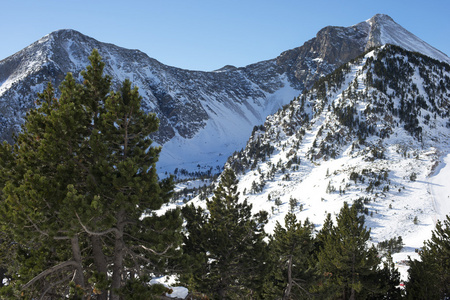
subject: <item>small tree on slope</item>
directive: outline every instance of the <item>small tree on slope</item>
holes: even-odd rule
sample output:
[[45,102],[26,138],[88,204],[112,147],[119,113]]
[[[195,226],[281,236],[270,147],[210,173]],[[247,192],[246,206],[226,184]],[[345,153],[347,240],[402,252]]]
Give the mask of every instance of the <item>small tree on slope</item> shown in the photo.
[[95,49],[89,58],[92,64],[82,73],[84,84],[77,84],[69,72],[60,87],[61,95],[58,100],[51,85],[39,96],[38,108],[29,113],[14,146],[3,144],[0,149],[0,185],[2,189],[0,212],[1,229],[6,232],[13,248],[15,264],[10,264],[10,274],[14,277],[4,292],[10,296],[20,294],[30,298],[40,296],[44,299],[61,298],[71,294],[74,299],[80,299],[95,294],[97,299],[119,299],[121,294],[133,297],[134,290],[124,290],[138,283],[145,288],[146,274],[166,272],[167,266],[167,257],[176,255],[175,249],[179,246],[181,221],[178,210],[169,211],[163,216],[158,216],[153,212],[169,201],[172,185],[170,179],[158,183],[155,167],[160,149],[151,147],[152,141],[147,137],[158,128],[158,121],[154,114],[145,114],[140,108],[141,99],[136,88],[132,88],[130,81],[126,80],[118,92],[111,91],[111,78],[103,75],[104,64]]

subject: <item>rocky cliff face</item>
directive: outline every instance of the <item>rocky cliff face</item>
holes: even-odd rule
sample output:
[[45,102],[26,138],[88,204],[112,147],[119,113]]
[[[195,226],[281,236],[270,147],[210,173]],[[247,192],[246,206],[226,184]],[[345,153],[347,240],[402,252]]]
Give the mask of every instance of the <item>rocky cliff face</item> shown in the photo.
[[73,30],[62,30],[51,33],[28,47],[0,62],[0,138],[12,142],[11,135],[19,130],[26,112],[35,105],[36,93],[42,91],[49,80],[57,87],[68,71],[81,80],[79,74],[88,64],[87,58],[94,47],[98,49],[106,64],[105,71],[112,76],[116,85],[127,77],[138,87],[143,98],[143,110],[156,113],[161,122],[159,131],[153,138],[157,143],[164,145],[160,165],[161,169],[172,172],[176,168],[196,169],[203,164],[210,166],[222,165],[230,154],[244,146],[254,126],[263,123],[266,117],[288,103],[306,88],[311,87],[316,80],[330,73],[340,65],[361,54],[369,47],[393,43],[411,50],[414,45],[421,45],[414,50],[442,60],[450,60],[446,56],[417,38],[384,15],[377,15],[369,20],[350,27],[325,27],[312,39],[300,47],[283,52],[279,57],[240,68],[228,66],[213,72],[189,71],[165,65],[137,50],[131,50],[98,41]]

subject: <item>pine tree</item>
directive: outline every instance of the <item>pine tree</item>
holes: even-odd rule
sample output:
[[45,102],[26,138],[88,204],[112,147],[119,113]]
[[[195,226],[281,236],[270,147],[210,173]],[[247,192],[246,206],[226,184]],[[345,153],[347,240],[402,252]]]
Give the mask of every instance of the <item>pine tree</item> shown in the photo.
[[185,221],[185,233],[183,236],[183,255],[181,258],[182,271],[180,275],[180,281],[189,287],[190,290],[195,291],[208,291],[208,286],[203,284],[206,280],[208,273],[208,259],[206,251],[207,243],[205,246],[205,243],[208,238],[205,226],[207,222],[207,213],[202,207],[196,207],[192,204],[182,207],[182,214]]
[[315,254],[318,254],[324,247],[327,239],[330,239],[331,237],[334,233],[333,232],[334,224],[330,213],[328,213],[325,219],[321,229],[317,234],[315,240]]
[[365,229],[363,218],[357,215],[357,210],[355,206],[350,207],[345,202],[336,220],[336,226],[332,226],[328,235],[323,232],[324,239],[324,243],[322,248],[318,254],[318,266],[320,274],[322,278],[322,284],[316,287],[322,298],[333,299],[350,299],[365,298],[379,292],[379,283],[377,279],[377,275],[379,271],[378,266],[380,262],[375,247],[368,247],[367,242],[370,236],[370,230]]
[[183,215],[187,220],[184,250],[189,260],[197,262],[193,268],[189,267],[184,273],[185,280],[200,291],[216,299],[232,299],[256,297],[261,291],[262,283],[262,270],[267,246],[263,240],[265,236],[264,226],[267,222],[267,213],[262,211],[252,216],[252,206],[245,200],[241,202],[237,190],[238,182],[233,170],[227,169],[222,174],[220,183],[214,192],[213,198],[207,201],[208,216],[203,209],[188,206],[183,209]]
[[111,77],[103,75],[104,64],[98,52],[94,50],[89,58],[91,63],[83,73],[83,84],[78,84],[69,72],[60,87],[60,97],[56,99],[54,88],[50,85],[39,97],[38,108],[29,113],[14,146],[3,144],[1,150],[0,166],[2,194],[0,211],[1,225],[10,239],[16,243],[14,251],[16,265],[10,264],[10,273],[15,275],[6,293],[21,291],[30,297],[50,295],[62,298],[70,294],[77,299],[84,299],[88,295],[97,294],[97,299],[118,299],[129,281],[138,282],[147,290],[146,273],[160,274],[167,269],[167,257],[176,255],[180,239],[181,218],[178,210],[169,211],[163,216],[156,216],[155,211],[169,201],[172,188],[171,179],[158,181],[155,165],[161,148],[151,147],[152,141],[147,137],[158,128],[158,120],[154,114],[146,114],[140,108],[141,98],[136,88],[132,88],[129,80],[124,81],[119,91],[111,91]]
[[277,223],[270,241],[270,254],[273,268],[266,281],[266,298],[297,299],[304,299],[312,296],[309,290],[311,285],[314,284],[314,268],[312,265],[312,254],[314,250],[314,242],[313,235],[314,225],[307,220],[302,224],[293,213],[288,213],[285,217],[285,224],[283,228],[277,221]]
[[431,239],[425,242],[423,248],[419,253],[420,260],[410,260],[409,279],[406,285],[406,293],[408,299],[447,299],[450,295],[450,216],[446,216],[446,218],[442,223],[439,219],[435,229],[432,233]]

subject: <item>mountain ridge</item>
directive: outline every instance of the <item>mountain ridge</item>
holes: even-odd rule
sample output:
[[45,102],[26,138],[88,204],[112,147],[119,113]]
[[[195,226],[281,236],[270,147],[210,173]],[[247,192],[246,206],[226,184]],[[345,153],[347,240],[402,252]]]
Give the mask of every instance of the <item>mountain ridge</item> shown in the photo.
[[[371,30],[378,25],[380,33],[387,29],[406,32],[389,17],[384,15],[377,15],[367,21],[348,27],[329,26],[319,31],[316,37],[293,49],[285,51],[276,58],[237,68],[227,67],[211,72],[191,71],[165,65],[138,50],[131,50],[98,41],[73,30],[59,30],[48,35],[8,58],[0,61],[0,137],[11,142],[11,135],[18,130],[26,111],[33,107],[37,92],[41,91],[49,80],[57,87],[68,71],[81,81],[80,72],[88,63],[87,58],[93,48],[98,48],[106,64],[105,72],[113,76],[114,85],[128,77],[138,87],[143,98],[142,107],[146,112],[155,112],[160,120],[160,130],[153,138],[159,145],[164,145],[159,165],[161,172],[172,172],[176,168],[207,171],[222,166],[228,156],[244,146],[254,126],[264,123],[266,117],[288,103],[304,90],[312,87],[315,81],[330,73],[343,63],[361,54],[367,49],[369,39],[374,46],[378,38]],[[413,41],[412,34],[408,33]]]

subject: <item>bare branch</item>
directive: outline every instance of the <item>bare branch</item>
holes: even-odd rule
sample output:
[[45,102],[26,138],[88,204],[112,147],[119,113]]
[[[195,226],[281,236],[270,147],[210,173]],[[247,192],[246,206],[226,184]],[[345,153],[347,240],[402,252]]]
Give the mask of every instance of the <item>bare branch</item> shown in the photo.
[[37,281],[44,277],[62,269],[68,267],[72,267],[76,268],[78,265],[78,263],[74,261],[67,261],[62,263],[45,270],[36,276],[27,283],[22,287],[22,290],[27,288],[29,287]]
[[[27,220],[31,223],[33,228],[38,232],[43,235],[47,237],[49,237],[49,234],[46,232],[45,232],[38,227],[37,224],[34,223],[31,218],[27,215]],[[71,238],[67,236],[55,236],[57,237],[53,237],[53,239],[58,240],[67,240]]]
[[140,259],[150,264],[152,264],[151,260],[150,260],[147,258],[141,255],[137,254],[129,248],[127,247],[126,246],[125,251],[128,253],[132,256],[133,261],[137,262],[136,261],[136,257],[138,259]]
[[[125,250],[128,254],[132,256],[133,261],[141,260],[150,265],[154,267],[156,267],[155,262],[154,262],[151,260],[140,254],[135,253],[135,252],[128,247],[126,247]],[[143,269],[141,268],[137,268],[138,272],[142,273]]]
[[308,291],[297,283],[296,281],[291,282],[303,291],[308,295],[314,295]]
[[166,249],[162,252],[159,253],[152,249],[144,246],[145,245],[139,245],[139,247],[156,255],[157,255],[161,256],[167,253],[170,248],[172,248],[173,244],[169,244],[171,245],[168,245]]
[[111,228],[105,231],[99,232],[95,232],[88,229],[82,222],[78,214],[75,211],[75,213],[80,224],[86,233],[90,235],[102,236],[106,235],[110,233],[113,233],[120,234],[120,233],[117,228]]
[[39,299],[41,300],[45,299],[46,294],[54,287],[70,279],[72,276],[73,275],[69,274],[70,275],[56,282],[51,283],[49,287],[45,290]]
[[71,238],[67,236],[56,236],[52,238],[55,240],[70,240]]
[[31,219],[28,214],[26,216],[28,220],[32,225],[35,229],[37,231],[43,235],[48,237],[49,235],[49,234],[41,230]]

